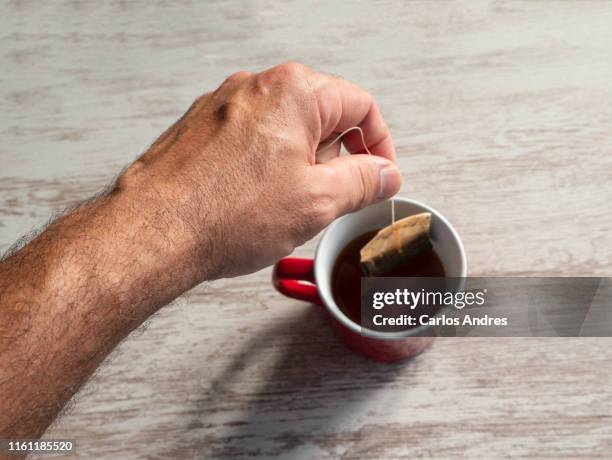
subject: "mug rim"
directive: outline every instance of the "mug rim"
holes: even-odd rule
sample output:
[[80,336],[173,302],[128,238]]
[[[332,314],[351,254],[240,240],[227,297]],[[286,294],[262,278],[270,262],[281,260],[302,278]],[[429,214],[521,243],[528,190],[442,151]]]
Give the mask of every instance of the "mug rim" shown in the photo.
[[[326,268],[322,264],[320,254],[321,249],[326,238],[339,226],[343,224],[344,220],[349,219],[361,211],[354,213],[348,214],[336,220],[325,229],[317,245],[314,258],[314,276],[316,288],[319,296],[327,311],[337,320],[346,327],[360,335],[372,338],[389,340],[392,339],[401,339],[420,335],[425,331],[433,327],[429,325],[423,325],[403,331],[395,332],[385,332],[372,330],[364,327],[356,323],[346,316],[338,306],[335,301],[331,292],[323,292],[318,281],[323,275],[322,271]],[[455,229],[450,223],[440,212],[428,205],[416,200],[400,197],[394,197],[395,201],[408,203],[422,209],[423,212],[429,212],[442,222],[449,230],[458,247],[461,259],[461,266],[459,279],[467,277],[467,260],[464,247],[460,237]],[[333,266],[329,268],[333,272]],[[335,310],[329,305],[333,305]]]

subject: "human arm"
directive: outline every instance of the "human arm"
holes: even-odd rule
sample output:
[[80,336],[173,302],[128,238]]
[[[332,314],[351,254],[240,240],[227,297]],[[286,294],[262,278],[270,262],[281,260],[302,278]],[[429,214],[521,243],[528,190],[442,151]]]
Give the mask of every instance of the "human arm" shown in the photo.
[[[61,217],[20,250],[0,262],[0,438],[39,437],[71,397],[122,339],[162,306],[204,280],[243,274],[265,267],[309,239],[338,216],[397,193],[400,183],[391,136],[370,94],[341,79],[320,74],[296,64],[286,64],[258,74],[237,73],[214,92],[201,96],[183,117],[172,126],[147,151],[123,173],[110,191]],[[334,158],[319,165],[315,152],[320,143],[351,126],[361,126],[372,157],[365,154]],[[358,133],[352,132],[343,139],[348,149],[356,154],[364,150]]]

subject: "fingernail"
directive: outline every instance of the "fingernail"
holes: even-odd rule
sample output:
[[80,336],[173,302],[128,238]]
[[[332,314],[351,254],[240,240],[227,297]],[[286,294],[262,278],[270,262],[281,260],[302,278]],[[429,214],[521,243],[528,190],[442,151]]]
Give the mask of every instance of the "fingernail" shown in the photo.
[[389,198],[395,194],[398,190],[401,183],[401,177],[399,169],[393,164],[386,167],[380,171],[380,189],[378,197],[380,199]]

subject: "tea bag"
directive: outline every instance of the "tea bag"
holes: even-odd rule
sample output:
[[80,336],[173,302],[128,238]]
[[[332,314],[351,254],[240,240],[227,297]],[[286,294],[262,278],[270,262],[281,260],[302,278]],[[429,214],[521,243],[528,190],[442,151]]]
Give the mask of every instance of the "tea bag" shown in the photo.
[[375,276],[392,270],[411,258],[423,251],[432,248],[430,237],[431,213],[425,212],[401,219],[380,230],[360,251],[360,264],[363,271],[367,276]]

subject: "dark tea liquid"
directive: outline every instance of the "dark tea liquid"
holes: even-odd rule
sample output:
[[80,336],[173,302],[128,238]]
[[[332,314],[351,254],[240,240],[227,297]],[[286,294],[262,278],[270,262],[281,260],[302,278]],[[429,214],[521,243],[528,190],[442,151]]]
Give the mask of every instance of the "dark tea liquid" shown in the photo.
[[[344,248],[336,260],[332,274],[332,292],[335,302],[348,318],[360,325],[361,319],[361,278],[363,274],[359,264],[360,260],[360,251],[374,236],[379,231],[375,230],[357,237]],[[418,254],[399,267],[382,275],[386,277],[445,277],[445,271],[441,261],[434,249],[429,249]]]

